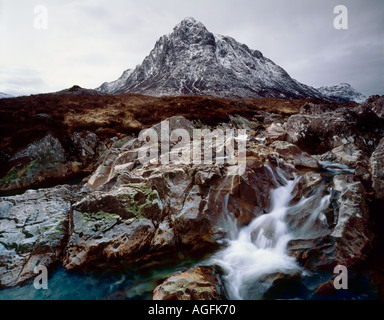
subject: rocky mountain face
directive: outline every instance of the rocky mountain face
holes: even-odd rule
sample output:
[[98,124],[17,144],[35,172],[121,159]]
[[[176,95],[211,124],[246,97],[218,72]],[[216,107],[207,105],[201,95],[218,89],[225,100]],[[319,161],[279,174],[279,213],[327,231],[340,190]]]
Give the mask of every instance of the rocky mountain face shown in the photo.
[[[45,265],[52,271],[58,264],[70,272],[86,271],[125,270],[128,266],[156,268],[164,262],[175,263],[189,256],[204,258],[201,264],[174,274],[152,289],[154,299],[221,299],[233,296],[231,268],[214,260],[205,259],[207,253],[225,252],[226,240],[237,238],[236,232],[254,226],[253,221],[264,222],[252,231],[248,245],[263,239],[263,259],[274,252],[267,250],[273,243],[273,235],[282,228],[280,219],[275,226],[272,216],[274,204],[272,193],[291,184],[289,207],[283,224],[292,234],[283,252],[298,270],[310,271],[318,285],[306,286],[306,272],[292,272],[285,268],[262,271],[253,281],[258,288],[263,288],[263,298],[283,298],[288,285],[297,298],[339,297],[336,291],[326,289],[332,281],[334,267],[339,264],[347,266],[352,282],[364,263],[369,272],[374,272],[367,263],[380,236],[381,225],[375,214],[383,204],[384,166],[384,123],[382,97],[372,97],[363,105],[347,107],[307,102],[294,115],[278,114],[261,110],[252,116],[231,115],[227,121],[215,125],[189,120],[179,115],[167,118],[170,130],[182,129],[189,133],[197,129],[246,129],[246,140],[239,137],[235,145],[242,139],[246,142],[245,170],[242,175],[231,175],[235,167],[229,162],[200,164],[190,163],[159,163],[138,161],[145,142],[134,135],[115,140],[110,144],[99,141],[95,132],[77,133],[71,136],[78,164],[93,162],[91,174],[78,186],[63,185],[0,198],[0,274],[0,288],[8,288],[27,283],[34,277],[33,268],[37,265]],[[58,138],[48,135],[12,155],[14,171],[1,181],[3,188],[23,186],[31,181],[44,181],[45,175],[65,175],[77,165],[68,156]],[[372,273],[371,287],[381,283],[380,272]],[[202,140],[187,144],[193,152],[202,147]],[[216,155],[228,142],[226,137],[215,146]],[[150,126],[154,132],[162,132],[161,123]],[[177,148],[162,154],[170,156],[179,152]],[[246,263],[251,256],[247,255],[240,260]],[[125,289],[118,295],[127,297]],[[255,245],[250,245],[251,250],[258,250]],[[318,271],[327,276],[317,277]],[[379,292],[384,293],[383,286],[379,287]],[[247,285],[247,292],[254,288]]]
[[342,84],[330,86],[324,86],[317,89],[318,91],[330,100],[332,101],[347,102],[355,102],[360,104],[364,103],[367,99],[363,94],[355,90],[351,85],[346,83],[342,83]]
[[267,58],[259,51],[252,49],[230,37],[214,34],[208,31],[203,24],[192,18],[187,18],[177,25],[171,34],[161,37],[156,43],[154,48],[144,60],[142,64],[133,69],[126,70],[118,80],[102,84],[97,90],[110,94],[131,93],[138,93],[147,95],[158,96],[197,95],[231,98],[250,98],[269,97],[302,98],[310,97],[323,98],[320,92],[291,78],[286,71]]

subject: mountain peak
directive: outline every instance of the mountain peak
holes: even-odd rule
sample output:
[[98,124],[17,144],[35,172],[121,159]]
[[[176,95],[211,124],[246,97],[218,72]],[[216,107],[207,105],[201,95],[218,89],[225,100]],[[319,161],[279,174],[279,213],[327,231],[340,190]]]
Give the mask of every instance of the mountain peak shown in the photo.
[[175,40],[178,42],[180,41],[188,45],[197,44],[206,45],[204,44],[209,44],[214,45],[214,35],[208,31],[204,25],[200,22],[191,17],[187,17],[174,27],[172,34],[171,33],[170,38]]
[[324,96],[330,100],[338,102],[354,102],[362,104],[366,101],[366,97],[361,93],[355,90],[350,84],[346,83],[342,83],[340,84],[328,86],[325,86],[318,88],[318,91],[322,93]]
[[202,23],[191,17],[187,17],[175,26],[172,33],[161,37],[156,43],[154,48],[144,60],[142,64],[130,71],[125,72],[118,80],[101,85],[97,90],[111,94],[130,93],[136,93],[155,96],[166,96],[195,95],[242,99],[265,97],[305,98],[309,97],[322,98],[320,92],[291,78],[286,71],[264,56],[259,51],[254,50],[230,37],[215,35],[209,31]]
[[207,28],[203,24],[192,17],[185,17],[180,23],[176,25],[174,29],[183,28],[201,28],[205,29]]

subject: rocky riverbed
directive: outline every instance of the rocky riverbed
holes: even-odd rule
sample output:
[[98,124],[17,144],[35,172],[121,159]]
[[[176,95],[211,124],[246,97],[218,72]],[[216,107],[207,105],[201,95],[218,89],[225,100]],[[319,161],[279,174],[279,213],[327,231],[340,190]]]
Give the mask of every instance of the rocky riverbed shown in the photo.
[[[181,129],[192,134],[193,130],[246,130],[246,157],[242,174],[233,174],[238,166],[219,159],[220,150],[231,144],[227,136],[213,147],[215,160],[211,163],[155,163],[151,161],[140,161],[140,153],[146,145],[135,132],[126,136],[102,138],[92,131],[71,132],[65,141],[54,133],[49,133],[14,152],[6,160],[8,168],[0,181],[0,189],[4,195],[0,199],[0,297],[12,297],[16,290],[25,290],[35,277],[34,268],[38,265],[46,266],[50,272],[52,285],[62,279],[87,279],[97,286],[103,287],[97,279],[116,284],[122,276],[122,283],[89,298],[151,298],[158,299],[297,298],[312,299],[325,298],[381,298],[383,288],[377,267],[373,268],[370,261],[380,260],[381,236],[379,232],[382,220],[377,215],[383,210],[384,162],[384,97],[374,96],[363,105],[331,105],[318,102],[305,102],[292,114],[254,110],[251,116],[233,114],[226,120],[215,124],[175,115],[162,120],[169,124],[170,131]],[[288,270],[285,264],[269,269],[263,269],[248,280],[256,285],[240,289],[241,295],[235,294],[227,256],[222,255],[251,225],[258,225],[252,232],[248,242],[251,252],[261,249],[270,254],[276,247],[275,235],[287,236],[288,241],[282,247],[281,255],[294,266]],[[357,284],[350,296],[335,291],[332,285],[333,270],[338,264],[348,268],[351,284]],[[280,198],[290,186],[281,222],[285,230],[281,233],[280,224],[267,223],[276,213],[276,190],[281,190]],[[202,140],[188,143],[191,155],[202,148]],[[179,152],[176,140],[163,157]],[[160,134],[162,129],[160,121],[147,127]],[[254,269],[264,262],[261,254],[250,267]],[[134,295],[131,288],[137,288],[137,281],[146,288]],[[243,139],[238,136],[233,145],[237,153]],[[67,183],[78,177],[84,178],[81,182]],[[249,264],[253,258],[237,257]],[[47,188],[41,188],[48,181],[52,184]]]

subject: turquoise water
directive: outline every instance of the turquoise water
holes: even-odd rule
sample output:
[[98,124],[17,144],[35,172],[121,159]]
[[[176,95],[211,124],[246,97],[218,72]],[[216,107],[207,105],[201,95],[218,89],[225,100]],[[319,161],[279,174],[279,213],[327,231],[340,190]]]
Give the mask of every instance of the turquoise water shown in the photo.
[[[150,300],[152,297],[152,291],[160,282],[175,272],[180,270],[184,270],[187,264],[181,264],[174,268],[162,268],[152,271],[144,273],[137,273],[131,270],[124,273],[71,273],[59,268],[50,274],[48,285],[48,290],[36,290],[32,282],[24,286],[5,290],[0,290],[0,300]],[[327,297],[313,296],[313,290],[322,282],[328,279],[329,275],[316,275],[306,280],[291,284],[287,286],[284,284],[270,290],[263,298],[268,300],[273,299],[314,299],[319,300],[327,299]],[[350,286],[349,290],[341,291],[331,299],[344,300],[370,300],[377,299],[369,286],[367,277],[358,277],[350,279]]]
[[33,285],[33,281],[23,286],[9,289],[0,290],[0,300],[131,300],[148,300],[152,298],[152,292],[155,287],[168,277],[177,271],[184,270],[191,266],[191,261],[185,261],[173,267],[154,267],[153,270],[127,270],[124,272],[106,272],[102,273],[92,272],[85,272],[77,273],[69,272],[60,267],[53,271],[49,274],[47,290],[36,290]]

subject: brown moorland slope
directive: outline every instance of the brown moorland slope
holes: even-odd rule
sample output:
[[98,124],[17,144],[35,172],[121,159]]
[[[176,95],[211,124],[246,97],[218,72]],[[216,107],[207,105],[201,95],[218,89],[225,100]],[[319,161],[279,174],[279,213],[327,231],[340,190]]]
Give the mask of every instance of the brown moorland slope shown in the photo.
[[[0,176],[10,168],[6,168],[7,159],[20,149],[50,133],[59,140],[69,154],[73,148],[71,137],[74,132],[80,132],[91,131],[96,133],[100,140],[105,141],[115,136],[120,138],[130,134],[135,134],[169,117],[176,116],[183,116],[188,119],[206,125],[212,126],[228,121],[230,115],[239,115],[249,119],[256,118],[264,111],[281,115],[285,117],[299,112],[300,108],[307,102],[317,102],[313,99],[290,100],[277,98],[265,98],[250,100],[232,100],[208,97],[192,96],[170,97],[153,97],[134,94],[113,95],[71,94],[71,90],[66,93],[41,94],[0,100]],[[322,101],[322,103],[334,108],[338,106]]]

